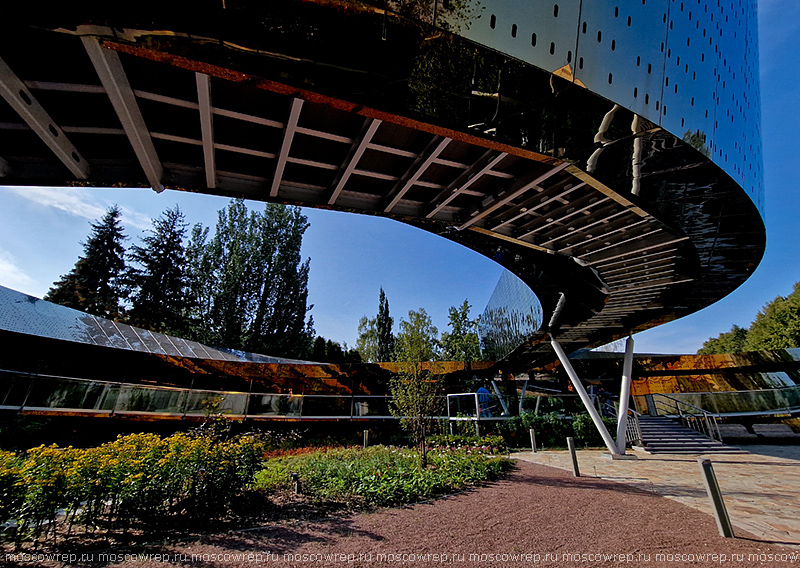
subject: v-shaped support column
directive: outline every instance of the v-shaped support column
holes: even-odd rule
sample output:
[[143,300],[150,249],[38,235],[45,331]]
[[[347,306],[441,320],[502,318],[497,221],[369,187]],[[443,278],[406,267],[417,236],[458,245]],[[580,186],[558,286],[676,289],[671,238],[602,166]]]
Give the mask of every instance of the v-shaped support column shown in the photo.
[[573,385],[574,389],[578,394],[581,400],[593,421],[598,431],[601,435],[606,446],[612,455],[618,455],[623,452],[619,451],[613,439],[607,430],[597,410],[592,403],[588,395],[561,346],[551,334],[551,344]]

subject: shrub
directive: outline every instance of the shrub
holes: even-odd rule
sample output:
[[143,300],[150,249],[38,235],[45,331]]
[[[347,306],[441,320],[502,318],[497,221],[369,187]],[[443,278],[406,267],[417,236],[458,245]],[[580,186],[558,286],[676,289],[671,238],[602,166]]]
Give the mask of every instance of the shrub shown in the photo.
[[365,450],[353,448],[268,460],[263,470],[256,474],[256,488],[269,492],[284,491],[291,489],[291,473],[299,473],[303,492],[320,501],[335,502],[360,502],[381,506],[408,503],[458,490],[465,487],[497,478],[510,468],[511,462],[505,458],[495,457],[481,451],[467,450],[429,451],[429,468],[421,467],[416,453],[410,450],[375,446]]
[[538,447],[566,447],[566,437],[574,437],[574,432],[571,417],[564,416],[555,412],[544,415],[536,415],[526,411],[522,416],[522,422],[526,429],[534,428],[536,440]]
[[430,446],[435,449],[482,449],[494,454],[505,453],[507,448],[504,438],[501,436],[481,436],[483,437],[460,435],[438,435],[430,437],[428,441]]
[[[593,421],[588,413],[584,413],[575,416],[573,419],[574,437],[576,444],[588,447],[605,446],[605,442],[595,426]],[[616,431],[617,420],[603,416],[602,420],[613,439]]]
[[66,510],[69,523],[79,522],[91,526],[106,524],[126,529],[135,522],[147,527],[155,526],[178,514],[185,514],[190,518],[208,520],[219,518],[229,513],[236,495],[249,486],[261,465],[264,448],[262,441],[255,436],[243,436],[227,441],[215,440],[209,437],[181,433],[165,438],[152,434],[132,434],[95,448],[81,449],[42,446],[29,450],[24,456],[15,457],[7,452],[0,452],[0,520],[16,520],[15,539],[19,543],[32,536],[38,538],[44,526],[54,527],[58,510]]

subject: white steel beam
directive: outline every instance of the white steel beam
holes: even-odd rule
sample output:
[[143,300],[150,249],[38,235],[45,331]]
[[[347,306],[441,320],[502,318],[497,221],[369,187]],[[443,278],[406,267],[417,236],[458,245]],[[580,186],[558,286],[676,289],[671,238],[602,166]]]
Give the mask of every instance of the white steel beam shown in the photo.
[[328,201],[329,206],[335,203],[356,167],[359,161],[368,147],[372,138],[380,126],[382,121],[375,119],[367,119],[358,138],[354,143],[346,160],[346,164],[340,173]]
[[506,195],[483,209],[478,211],[468,220],[457,229],[462,230],[467,228],[528,191],[539,184],[560,172],[570,165],[568,162],[564,162],[554,167],[545,173],[532,180],[528,181],[519,180],[513,184]]
[[445,149],[453,139],[436,137],[428,146],[424,152],[418,157],[403,177],[399,181],[389,194],[387,198],[387,204],[383,207],[383,211],[387,213],[390,212],[416,182],[425,172],[430,165],[435,161],[444,149]]
[[293,138],[297,130],[300,115],[304,101],[298,98],[294,98],[291,105],[289,118],[285,125],[283,142],[279,153],[271,186],[270,193],[270,197],[276,197],[280,186]]
[[211,81],[208,75],[200,73],[195,73],[198,98],[202,140],[203,144],[204,163],[206,178],[206,184],[208,188],[215,188],[217,184],[216,173],[212,107],[211,96]]
[[135,97],[118,55],[115,51],[103,48],[95,37],[82,36],[81,40],[131,144],[148,181],[152,188],[157,192],[163,191],[163,167],[159,159]]
[[581,382],[564,351],[554,337],[550,334],[551,344],[561,363],[567,373],[574,388],[592,419],[606,446],[612,455],[621,455],[613,439],[607,430],[597,410],[592,403]]
[[42,106],[34,97],[26,86],[16,75],[2,58],[0,58],[0,93],[3,97],[36,134],[77,179],[88,179],[89,165],[70,141],[62,129],[58,127]]
[[623,365],[623,369],[621,387],[619,401],[617,435],[617,447],[620,454],[626,454],[626,434],[632,376],[632,369],[634,346],[634,340],[630,335],[626,341],[626,347]]

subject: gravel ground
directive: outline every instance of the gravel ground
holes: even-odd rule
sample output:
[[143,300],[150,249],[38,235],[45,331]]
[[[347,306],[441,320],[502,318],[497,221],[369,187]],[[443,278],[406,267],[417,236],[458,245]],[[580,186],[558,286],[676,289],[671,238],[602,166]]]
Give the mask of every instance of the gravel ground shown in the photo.
[[[204,538],[198,541],[91,553],[85,560],[64,558],[65,562],[18,562],[22,566],[41,565],[58,566],[91,565],[137,567],[191,566],[196,567],[277,566],[309,567],[354,566],[538,566],[581,567],[629,565],[638,567],[719,566],[741,567],[768,566],[800,566],[800,552],[752,538],[723,539],[719,535],[713,518],[683,505],[645,491],[590,477],[573,478],[570,472],[519,461],[509,478],[490,485],[433,502],[320,521],[278,525]],[[122,555],[142,555],[138,559]]]

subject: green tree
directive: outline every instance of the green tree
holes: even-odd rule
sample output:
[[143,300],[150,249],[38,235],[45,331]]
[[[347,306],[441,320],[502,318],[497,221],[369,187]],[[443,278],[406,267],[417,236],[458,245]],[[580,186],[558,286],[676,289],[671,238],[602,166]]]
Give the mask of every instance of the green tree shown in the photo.
[[406,362],[416,364],[421,362],[439,360],[440,352],[440,344],[438,338],[438,330],[433,324],[431,319],[423,307],[416,311],[408,311],[408,321],[401,319],[399,332],[396,339],[395,357],[397,361]]
[[189,285],[188,289],[189,303],[192,309],[188,322],[189,328],[188,336],[203,343],[211,343],[213,338],[212,328],[211,309],[214,299],[214,290],[215,284],[213,277],[215,262],[208,245],[209,228],[197,223],[192,228],[191,235],[186,250],[186,270]]
[[173,209],[168,209],[157,219],[153,219],[153,226],[148,235],[142,238],[142,246],[132,245],[127,257],[136,264],[126,271],[125,282],[131,289],[130,295],[131,307],[128,313],[128,320],[132,323],[155,331],[166,332],[182,335],[187,331],[187,318],[190,306],[187,292],[188,286],[186,270],[186,253],[184,243],[187,225],[183,214],[177,206]]
[[739,353],[747,350],[746,345],[748,330],[739,326],[734,324],[729,332],[720,333],[718,337],[708,339],[696,353],[702,355],[716,354]]
[[252,312],[249,316],[249,322],[245,347],[249,350],[303,357],[309,353],[314,336],[313,320],[308,313],[313,306],[308,305],[308,281],[311,259],[301,260],[302,236],[310,225],[299,208],[270,203],[266,205],[263,214],[254,216],[255,251],[250,261],[254,264],[253,276],[255,285]]
[[218,219],[214,235],[208,245],[210,256],[213,260],[210,311],[211,340],[214,344],[230,348],[243,349],[247,323],[247,314],[252,302],[255,274],[250,260],[255,238],[253,231],[253,220],[242,200],[234,200],[228,206],[218,212]]
[[794,291],[788,297],[778,296],[760,310],[748,331],[745,346],[746,350],[762,350],[800,347],[800,282],[794,284]]
[[125,267],[123,242],[126,238],[120,220],[121,213],[118,206],[111,206],[100,221],[91,224],[92,230],[87,241],[83,245],[83,256],[79,257],[73,269],[52,286],[43,299],[102,317],[114,319],[121,316],[120,300],[122,295],[120,277]]
[[356,348],[363,358],[370,362],[385,362],[393,360],[396,340],[392,330],[394,321],[389,314],[389,304],[382,286],[380,290],[378,313],[375,318],[362,317],[359,322],[357,343]]
[[249,212],[243,200],[235,200],[219,212],[214,234],[209,241],[207,230],[197,226],[193,229],[187,252],[191,282],[189,293],[196,307],[193,316],[193,335],[195,339],[226,347],[289,357],[306,357],[310,354],[314,335],[307,288],[310,260],[302,261],[300,253],[303,235],[309,224],[298,208],[268,203],[262,213]]
[[390,384],[391,403],[390,410],[393,415],[399,418],[401,427],[408,432],[417,448],[419,453],[422,467],[427,467],[427,439],[435,429],[437,421],[436,417],[443,415],[444,405],[442,397],[444,388],[441,376],[433,374],[426,370],[421,370],[421,361],[411,362],[410,372],[402,372],[392,378]]
[[439,416],[443,413],[443,382],[440,376],[432,373],[430,369],[423,369],[421,363],[438,360],[440,348],[437,329],[424,309],[420,307],[419,311],[408,311],[408,320],[401,320],[399,332],[396,339],[395,359],[405,363],[404,370],[390,381],[390,392],[392,396],[391,412],[401,419],[401,427],[409,433],[418,449],[423,467],[427,466],[427,438],[435,427],[436,421],[434,417]]
[[388,361],[392,360],[395,348],[395,338],[392,330],[394,321],[389,312],[389,304],[384,291],[381,286],[379,297],[379,308],[375,323],[375,327],[377,335],[377,355],[379,361]]
[[449,324],[451,331],[442,334],[441,342],[443,349],[442,355],[445,360],[460,361],[467,363],[480,359],[479,339],[477,333],[477,322],[469,319],[469,314],[471,307],[466,298],[460,307],[453,306],[449,307]]
[[356,348],[362,355],[365,361],[372,362],[380,362],[378,347],[378,336],[375,317],[371,319],[366,316],[362,316],[359,321],[357,342],[356,343]]

